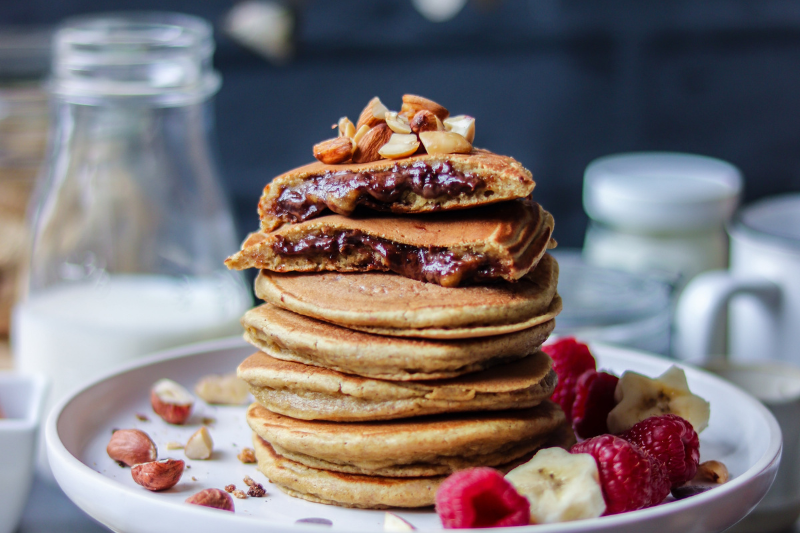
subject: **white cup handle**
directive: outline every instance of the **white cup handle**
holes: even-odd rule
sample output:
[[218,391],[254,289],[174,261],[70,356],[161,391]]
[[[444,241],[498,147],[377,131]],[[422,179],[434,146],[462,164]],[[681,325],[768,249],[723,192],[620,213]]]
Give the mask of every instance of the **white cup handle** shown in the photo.
[[777,314],[781,292],[780,287],[773,282],[761,277],[736,275],[727,270],[717,270],[701,274],[692,279],[683,290],[676,306],[674,356],[693,364],[703,364],[713,355],[725,355],[724,344],[724,321],[727,316],[726,310],[731,298],[740,294],[747,294],[758,298],[770,310]]

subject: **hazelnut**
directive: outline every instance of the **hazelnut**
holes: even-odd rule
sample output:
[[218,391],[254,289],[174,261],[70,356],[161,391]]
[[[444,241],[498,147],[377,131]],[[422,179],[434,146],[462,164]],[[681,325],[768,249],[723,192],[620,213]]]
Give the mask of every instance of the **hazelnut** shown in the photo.
[[342,163],[351,159],[356,148],[356,145],[352,138],[345,136],[341,136],[336,138],[330,139],[314,145],[313,150],[314,157],[321,162],[327,164],[337,164]]
[[155,413],[168,423],[173,424],[183,424],[188,418],[191,412],[194,402],[194,398],[183,386],[169,379],[162,379],[155,383],[151,389],[151,404]]
[[344,136],[352,138],[355,135],[356,131],[354,124],[350,121],[348,117],[341,117],[338,122],[339,136]]
[[445,130],[462,135],[468,142],[473,143],[475,134],[475,120],[473,117],[466,115],[459,115],[450,117],[444,120],[443,123]]
[[399,113],[406,116],[410,120],[421,110],[426,110],[431,112],[443,121],[449,116],[449,112],[446,108],[435,102],[426,98],[420,96],[407,94],[402,97],[403,103]]
[[205,460],[211,458],[213,450],[213,441],[207,428],[203,426],[192,435],[184,448],[184,452],[187,458],[198,460]]
[[444,130],[444,126],[437,116],[426,110],[421,110],[414,115],[410,122],[410,127],[413,132],[418,134],[419,133],[429,131],[439,131]]
[[157,458],[157,449],[155,444],[145,432],[137,429],[125,429],[114,432],[107,446],[107,454],[114,460],[128,466],[155,461]]
[[243,448],[241,452],[236,457],[243,463],[247,464],[256,463],[256,458],[254,450],[251,448]]
[[131,470],[132,477],[135,482],[145,488],[152,491],[160,491],[168,489],[177,484],[181,477],[185,466],[183,460],[167,459],[148,462],[134,465]]
[[396,112],[387,112],[385,116],[386,123],[394,133],[407,134],[413,133],[409,124],[409,120],[404,116],[400,115]]
[[205,489],[191,496],[185,500],[186,503],[208,507],[222,510],[234,512],[234,504],[232,498],[225,492],[219,489],[213,488]]
[[700,464],[692,482],[704,482],[718,484],[723,484],[727,482],[729,478],[729,472],[726,466],[721,462],[715,460],[711,460]]

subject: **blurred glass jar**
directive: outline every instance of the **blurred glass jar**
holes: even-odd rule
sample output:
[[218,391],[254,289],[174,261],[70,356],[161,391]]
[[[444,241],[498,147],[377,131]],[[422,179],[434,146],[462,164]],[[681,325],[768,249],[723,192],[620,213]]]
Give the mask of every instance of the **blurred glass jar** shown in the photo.
[[15,307],[12,326],[12,350],[18,370],[45,372],[52,380],[51,404],[72,388],[134,357],[167,347],[239,333],[239,318],[252,300],[242,276],[224,268],[223,259],[238,247],[233,220],[218,178],[210,143],[212,111],[210,101],[221,80],[210,64],[214,47],[211,28],[204,20],[177,14],[147,13],[90,16],[68,20],[54,35],[52,84],[53,124],[46,171],[35,193],[30,267],[24,299]]
[[585,170],[583,196],[584,208],[591,220],[584,243],[584,257],[589,264],[637,273],[658,274],[678,289],[700,272],[726,267],[727,263],[727,238],[724,227],[737,206],[742,186],[741,172],[734,166],[718,159],[690,154],[646,152],[613,155],[594,160]]
[[[37,176],[44,159],[48,129],[48,96],[41,83],[47,71],[51,31],[44,28],[28,28],[24,29],[4,28],[0,30],[0,340],[9,334],[11,310],[18,293],[19,281],[24,275],[28,238],[28,230],[25,220],[25,211]],[[0,368],[3,364],[3,349],[0,350]]]

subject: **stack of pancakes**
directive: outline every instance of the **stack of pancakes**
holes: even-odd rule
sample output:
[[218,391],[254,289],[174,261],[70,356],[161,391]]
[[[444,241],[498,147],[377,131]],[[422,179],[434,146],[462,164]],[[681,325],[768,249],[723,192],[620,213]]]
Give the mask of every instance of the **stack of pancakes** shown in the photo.
[[453,471],[475,466],[489,466],[506,471],[526,460],[541,446],[569,445],[575,440],[560,408],[548,399],[557,383],[550,359],[539,349],[553,329],[561,304],[556,289],[559,266],[545,251],[552,246],[553,218],[529,197],[534,185],[529,172],[513,159],[474,149],[471,154],[419,155],[392,161],[337,165],[311,164],[278,177],[265,189],[260,205],[261,230],[249,236],[241,250],[226,261],[230,268],[261,268],[255,284],[256,295],[267,303],[248,311],[242,320],[246,339],[260,350],[240,364],[238,375],[248,382],[257,401],[247,409],[260,471],[285,492],[312,501],[362,508],[431,506],[438,484]]

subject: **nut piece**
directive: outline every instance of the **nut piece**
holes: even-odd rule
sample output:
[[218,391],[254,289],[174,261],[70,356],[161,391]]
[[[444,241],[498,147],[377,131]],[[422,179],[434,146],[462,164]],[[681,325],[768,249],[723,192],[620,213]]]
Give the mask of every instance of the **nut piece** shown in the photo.
[[251,487],[255,485],[256,483],[250,476],[246,475],[245,476],[243,479],[243,482],[249,487]]
[[414,115],[410,122],[410,126],[413,132],[418,134],[419,133],[429,131],[442,131],[445,129],[440,119],[428,110],[421,110]]
[[358,144],[366,133],[370,131],[370,127],[366,125],[362,125],[355,134],[353,138],[354,142]]
[[184,501],[187,503],[197,505],[228,511],[234,512],[234,504],[232,498],[225,492],[219,489],[213,488],[205,489],[191,496]]
[[154,491],[160,491],[168,489],[176,485],[180,479],[184,470],[184,464],[183,460],[167,459],[149,462],[134,465],[131,469],[131,474],[133,479],[136,483],[149,490]]
[[258,498],[266,496],[266,492],[262,485],[257,483],[252,484],[247,491],[247,496]]
[[399,113],[406,116],[410,120],[421,110],[425,110],[429,111],[438,117],[442,121],[446,119],[449,115],[449,111],[444,107],[433,101],[423,97],[415,95],[406,94],[402,98],[403,103]]
[[240,499],[246,499],[247,497],[246,493],[244,491],[240,490],[237,489],[232,492],[232,494],[235,498]]
[[251,448],[243,448],[241,452],[236,457],[243,463],[247,464],[256,463],[255,451]]
[[107,446],[107,454],[114,460],[128,466],[155,461],[157,458],[157,449],[155,444],[145,432],[137,429],[125,429],[114,432]]
[[342,136],[324,141],[313,146],[313,153],[315,158],[325,164],[335,164],[342,163],[352,158],[356,145],[353,140],[349,137]]
[[410,134],[412,130],[409,124],[409,120],[404,116],[400,115],[396,112],[387,112],[385,116],[386,123],[394,133],[406,134]]
[[383,157],[389,159],[397,159],[412,155],[419,148],[419,142],[416,135],[412,134],[405,135],[403,134],[392,134],[389,142],[382,146],[378,152]]
[[356,151],[353,157],[353,162],[358,163],[365,163],[380,160],[381,158],[379,151],[390,139],[392,135],[391,130],[384,122],[372,128],[364,134],[358,143]]
[[412,531],[416,529],[415,527],[405,520],[399,516],[390,512],[386,512],[384,519],[384,531]]
[[722,463],[715,460],[711,460],[700,464],[696,473],[691,482],[693,483],[700,482],[719,484],[723,484],[727,482],[729,478],[729,472],[726,466]]
[[462,136],[456,133],[444,131],[428,131],[419,134],[419,138],[426,150],[430,154],[470,153],[472,149],[472,145]]
[[475,128],[475,120],[473,117],[466,115],[457,115],[446,119],[442,122],[446,131],[451,131],[463,136],[468,142],[472,143],[474,142]]
[[167,450],[176,450],[183,449],[184,445],[178,442],[174,441],[168,441],[165,446]]
[[173,424],[183,424],[188,418],[191,412],[194,401],[194,397],[181,385],[169,379],[162,379],[155,383],[151,389],[151,404],[155,413],[168,423]]
[[211,457],[213,450],[213,441],[207,428],[203,426],[190,437],[183,451],[188,459],[205,460]]
[[339,136],[344,136],[352,138],[355,135],[356,131],[355,127],[348,117],[341,117],[338,122]]
[[366,125],[371,128],[381,123],[385,122],[385,114],[389,111],[377,96],[372,99],[362,111],[356,125],[356,130],[360,129],[362,125]]
[[233,484],[229,484],[224,487],[225,492],[230,493],[232,493],[235,489],[236,491],[236,486]]
[[209,375],[202,378],[195,386],[194,390],[195,394],[206,402],[211,404],[232,405],[241,405],[248,401],[249,393],[249,388],[246,382],[237,377],[235,373],[224,375]]

